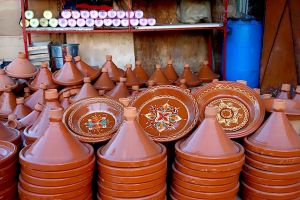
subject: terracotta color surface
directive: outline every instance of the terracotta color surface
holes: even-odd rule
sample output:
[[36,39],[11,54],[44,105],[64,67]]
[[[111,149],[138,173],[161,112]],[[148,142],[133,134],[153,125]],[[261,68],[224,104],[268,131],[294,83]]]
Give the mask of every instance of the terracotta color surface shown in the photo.
[[[14,162],[17,158],[17,147],[13,144],[8,141],[4,141],[0,140],[0,147],[1,151],[0,156],[0,163],[1,171],[7,167],[13,164]],[[4,173],[3,175],[5,175]]]
[[24,53],[20,52],[19,51],[18,57],[14,60],[7,66],[6,66],[5,70],[8,75],[15,78],[30,78],[36,75],[38,71],[30,62],[27,58],[26,60],[26,56]]
[[7,86],[8,86],[12,88],[13,89],[17,87],[17,85],[15,81],[7,75],[6,74],[4,70],[2,69],[0,69],[0,91],[4,91],[6,85]]
[[124,71],[123,70],[118,68],[114,63],[112,60],[112,56],[110,55],[106,55],[106,61],[103,65],[102,67],[107,69],[108,71],[109,76],[112,81],[117,82],[120,80],[120,76],[121,78],[124,74]]
[[39,104],[44,105],[45,103],[45,91],[47,88],[47,86],[45,84],[41,83],[39,90],[38,90],[31,95],[29,97],[25,98],[25,105],[32,109],[34,109],[34,108],[37,103],[41,103]]
[[63,98],[60,102],[62,107],[65,109],[67,109],[70,105],[71,104],[70,100],[70,96],[71,96],[69,91],[67,91],[62,94]]
[[298,85],[295,92],[296,92],[295,97],[294,95],[293,101],[300,102],[300,85]]
[[57,84],[65,86],[72,86],[80,84],[83,82],[83,75],[72,62],[72,57],[70,56],[66,56],[65,59],[65,63],[61,69],[53,73],[52,77],[54,82]]
[[201,82],[198,78],[192,71],[189,65],[187,64],[185,64],[184,67],[182,74],[180,75],[178,80],[177,83],[178,85],[178,83],[181,79],[185,79],[186,80],[186,84],[191,87],[199,86]]
[[215,79],[219,78],[219,75],[215,74],[210,67],[208,61],[204,61],[199,67],[198,78],[200,81],[206,82],[210,82],[214,79]]
[[121,103],[126,107],[128,107],[130,103],[131,100],[128,98],[120,98],[119,101]]
[[120,81],[121,82],[118,82],[116,86],[110,91],[106,93],[106,95],[116,100],[118,100],[120,98],[125,98],[129,96],[130,95],[128,90],[125,84],[126,80],[126,78],[122,78],[121,76]]
[[115,85],[111,79],[109,77],[107,68],[102,68],[102,73],[95,83],[94,82],[94,87],[99,90],[103,90],[108,91],[112,90],[115,86]]
[[170,58],[170,60],[168,60],[167,65],[163,70],[164,73],[168,80],[174,83],[178,78],[178,76],[173,66],[173,62]]
[[90,77],[92,81],[93,80],[95,79],[99,76],[101,72],[99,69],[94,68],[90,66],[86,63],[83,61],[82,60],[80,56],[76,56],[75,58],[74,56],[74,61],[75,59],[77,69],[86,77]]
[[183,89],[188,89],[187,85],[186,84],[186,80],[185,79],[181,79],[180,82],[180,83],[179,87]]
[[132,66],[131,64],[127,64],[126,67],[125,75],[126,79],[126,83],[125,81],[126,86],[136,86],[141,85],[141,84],[138,79],[134,72],[132,70]]
[[29,87],[25,87],[24,90],[24,98],[26,98],[30,96],[31,95],[30,88]]
[[135,67],[133,71],[137,77],[141,82],[145,83],[147,82],[149,78],[146,72],[142,66],[141,61],[136,61]]
[[84,80],[84,84],[80,90],[77,94],[77,95],[72,98],[71,97],[71,102],[76,102],[83,99],[88,98],[98,97],[99,95],[98,91],[91,85],[91,79],[89,77],[85,77]]
[[36,104],[34,110],[25,117],[21,119],[18,121],[18,125],[17,127],[18,129],[22,129],[28,126],[31,126],[38,118],[38,117],[43,109],[43,107],[40,103]]
[[277,96],[276,98],[281,99],[286,99],[284,100],[288,99],[291,99],[291,95],[290,91],[291,89],[291,85],[289,84],[282,84],[281,91]]
[[24,97],[20,97],[16,99],[16,106],[12,114],[16,115],[17,119],[21,119],[27,116],[32,110],[28,107],[25,105],[24,104]]
[[155,82],[156,85],[170,85],[171,83],[164,74],[161,68],[161,65],[156,65],[156,69],[155,70],[149,79],[149,81],[151,80]]
[[11,88],[6,88],[2,94],[1,93],[0,100],[0,116],[3,118],[7,118],[9,114],[13,113],[14,110],[16,106],[16,96],[14,94],[11,90]]
[[48,68],[48,63],[46,62],[44,63],[42,63],[39,71],[35,77],[34,79],[29,85],[30,88],[35,91],[38,90],[41,83],[45,83],[46,84],[48,89],[54,89],[58,87],[59,86],[55,84],[52,79],[52,74],[50,70]]

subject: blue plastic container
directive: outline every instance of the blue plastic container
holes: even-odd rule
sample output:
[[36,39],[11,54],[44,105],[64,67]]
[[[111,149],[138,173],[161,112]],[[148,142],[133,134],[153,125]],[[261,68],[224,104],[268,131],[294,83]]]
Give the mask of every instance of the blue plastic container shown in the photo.
[[262,46],[262,36],[263,30],[261,22],[254,20],[228,20],[228,30],[226,52],[226,79],[230,81],[242,80],[246,80],[248,85],[249,86],[254,88],[259,87],[260,67],[260,61]]

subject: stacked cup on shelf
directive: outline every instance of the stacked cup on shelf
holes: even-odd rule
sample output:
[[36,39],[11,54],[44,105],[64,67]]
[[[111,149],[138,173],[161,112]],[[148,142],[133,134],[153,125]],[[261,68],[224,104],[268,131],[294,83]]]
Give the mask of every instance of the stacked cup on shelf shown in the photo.
[[[55,18],[53,18],[53,15],[51,11],[49,10],[45,10],[43,13],[43,17],[39,19],[35,17],[35,15],[33,11],[32,10],[28,10],[26,11],[25,12],[25,24],[26,28],[29,27],[36,28],[40,26],[43,27],[52,27],[54,28],[58,26],[58,20]],[[20,24],[22,27],[23,25],[22,20],[21,19]]]

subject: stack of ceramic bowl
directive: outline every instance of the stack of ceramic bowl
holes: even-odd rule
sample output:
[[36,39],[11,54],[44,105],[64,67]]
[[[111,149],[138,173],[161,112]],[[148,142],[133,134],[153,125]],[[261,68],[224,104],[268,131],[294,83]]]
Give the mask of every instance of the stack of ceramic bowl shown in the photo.
[[17,147],[13,144],[9,142],[1,141],[0,142],[0,199],[7,200],[15,200],[17,197],[17,166],[18,160]]
[[172,200],[207,199],[218,199],[235,200],[239,187],[238,181],[240,172],[244,163],[244,150],[242,146],[230,140],[219,124],[216,118],[217,111],[215,107],[207,106],[205,112],[205,118],[200,125],[191,136],[176,143],[175,147],[176,157],[173,167],[172,183],[170,196]]
[[65,199],[92,200],[92,182],[95,160],[93,147],[87,144],[82,144],[69,133],[61,121],[63,113],[61,109],[49,110],[50,124],[43,135],[30,146],[23,148],[19,155],[21,166],[21,174],[19,178],[19,196],[21,200],[48,199]]
[[8,127],[6,127],[1,121],[0,123],[0,141],[5,141],[10,142],[17,146],[18,149],[20,150],[22,146],[22,141],[20,132],[16,129]]
[[125,120],[117,132],[107,145],[99,149],[97,153],[98,159],[98,168],[99,172],[98,181],[98,199],[125,199],[162,200],[166,198],[166,184],[167,164],[166,149],[162,144],[157,144],[151,140],[141,128],[136,120],[137,112],[136,108],[132,107],[126,107],[124,111]]
[[274,111],[260,129],[256,133],[249,137],[244,139],[244,146],[246,150],[246,163],[244,167],[243,174],[242,191],[243,199],[299,199],[300,195],[300,138],[292,127],[283,111],[285,108],[285,100],[274,99],[273,109]]

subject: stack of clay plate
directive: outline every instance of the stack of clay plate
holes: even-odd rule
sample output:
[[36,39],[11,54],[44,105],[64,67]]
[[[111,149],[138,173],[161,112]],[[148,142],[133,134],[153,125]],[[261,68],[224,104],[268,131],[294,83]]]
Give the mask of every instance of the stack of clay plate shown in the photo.
[[57,109],[55,110],[50,110],[49,115],[50,125],[43,135],[34,143],[30,146],[23,148],[19,155],[21,166],[21,173],[19,177],[19,184],[18,188],[19,192],[19,196],[21,200],[30,200],[39,199],[50,200],[57,199],[88,200],[92,200],[92,182],[95,159],[93,147],[87,144],[82,144],[70,134],[61,121],[62,119],[63,109]]
[[166,149],[163,145],[154,143],[142,129],[136,120],[137,114],[136,108],[132,107],[126,107],[124,111],[125,120],[115,135],[108,144],[98,150],[97,154],[98,158],[98,168],[99,172],[98,179],[98,199],[125,199],[162,200],[166,198],[166,184],[167,164]]
[[17,166],[18,160],[17,147],[13,144],[9,142],[4,141],[0,141],[0,199],[7,200],[15,200],[17,197]]
[[275,99],[273,105],[273,112],[268,119],[256,133],[249,137],[244,139],[244,146],[246,150],[246,163],[244,167],[243,174],[242,191],[243,199],[247,200],[258,199],[299,199],[300,195],[300,138],[292,127],[283,111],[285,108],[285,101],[283,100]]
[[174,200],[218,199],[235,200],[239,187],[238,181],[240,172],[244,163],[244,150],[241,145],[230,140],[217,121],[216,117],[217,111],[215,107],[208,106],[205,111],[205,118],[201,124],[191,136],[176,143],[175,147],[176,157],[173,167],[172,183],[170,197]]

